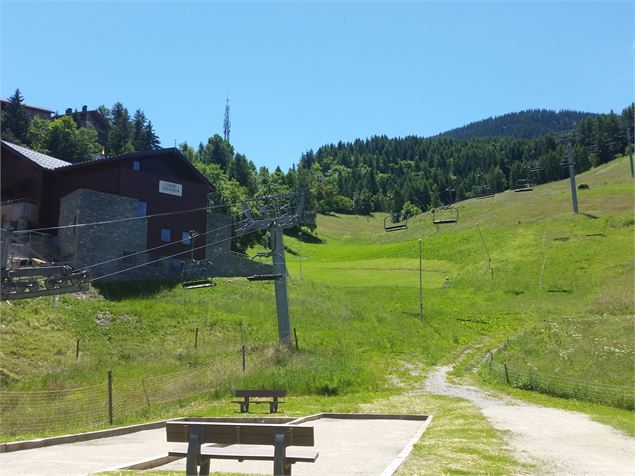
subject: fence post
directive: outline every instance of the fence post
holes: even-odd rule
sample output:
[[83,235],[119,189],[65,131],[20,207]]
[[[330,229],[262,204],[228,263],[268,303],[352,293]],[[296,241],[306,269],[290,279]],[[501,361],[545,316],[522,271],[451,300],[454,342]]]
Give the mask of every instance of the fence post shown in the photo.
[[145,384],[144,379],[142,376],[141,381],[144,393],[145,400],[148,407],[151,407],[147,391]]
[[109,424],[113,426],[113,407],[112,378],[112,372],[110,369],[108,372],[108,404],[109,420]]
[[76,360],[78,360],[80,345],[80,339],[78,338],[76,342]]
[[294,330],[295,342],[296,351],[299,351],[298,337],[297,336],[296,328],[294,326]]
[[511,386],[507,365],[508,364],[504,363],[504,368],[506,380],[507,384]]
[[194,347],[196,350],[198,341],[199,328],[197,327],[195,331],[195,343]]
[[243,345],[241,349],[242,357],[242,366],[243,374],[246,370],[246,349],[244,345]]

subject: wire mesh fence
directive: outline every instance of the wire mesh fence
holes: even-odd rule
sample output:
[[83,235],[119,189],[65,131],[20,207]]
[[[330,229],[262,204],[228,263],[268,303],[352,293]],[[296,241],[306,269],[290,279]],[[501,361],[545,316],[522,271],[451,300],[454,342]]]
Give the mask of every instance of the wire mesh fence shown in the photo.
[[112,424],[144,409],[223,391],[239,381],[243,377],[271,364],[279,345],[267,344],[256,347],[243,347],[230,353],[216,356],[211,363],[176,372],[150,376],[119,378],[114,374],[111,379],[104,379],[104,383],[85,387],[50,391],[0,391],[0,436],[11,436],[19,434],[35,434],[45,432],[56,432],[79,428],[92,428]]
[[635,388],[631,385],[615,385],[579,380],[567,377],[542,373],[528,369],[514,367],[507,363],[495,362],[491,354],[487,367],[490,374],[497,381],[514,387],[566,398],[583,400],[631,410],[635,410]]

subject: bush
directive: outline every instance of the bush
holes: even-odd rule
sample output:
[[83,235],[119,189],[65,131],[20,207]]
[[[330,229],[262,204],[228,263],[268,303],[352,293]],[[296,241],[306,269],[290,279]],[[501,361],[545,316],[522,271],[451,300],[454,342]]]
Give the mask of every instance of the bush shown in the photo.
[[414,204],[409,201],[406,201],[402,209],[401,213],[402,219],[407,219],[411,217],[415,216],[421,213],[422,212],[420,208]]
[[340,213],[353,213],[353,200],[347,197],[340,195],[333,198],[333,211]]

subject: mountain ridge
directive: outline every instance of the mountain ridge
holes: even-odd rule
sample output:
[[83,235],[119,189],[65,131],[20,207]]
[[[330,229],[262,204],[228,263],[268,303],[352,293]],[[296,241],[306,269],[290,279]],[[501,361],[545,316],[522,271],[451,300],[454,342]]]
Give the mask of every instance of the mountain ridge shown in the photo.
[[451,137],[461,139],[465,139],[481,137],[511,137],[519,139],[528,139],[541,136],[550,133],[556,133],[571,130],[583,120],[600,114],[571,110],[528,109],[520,111],[507,113],[499,116],[493,116],[466,124],[443,132],[433,137]]

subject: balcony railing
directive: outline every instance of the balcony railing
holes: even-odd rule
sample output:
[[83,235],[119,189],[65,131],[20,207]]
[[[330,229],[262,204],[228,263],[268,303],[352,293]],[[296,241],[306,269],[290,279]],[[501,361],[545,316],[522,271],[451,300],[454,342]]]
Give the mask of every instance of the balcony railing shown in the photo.
[[39,207],[38,203],[28,199],[17,199],[15,200],[10,200],[0,203],[0,214],[3,223],[22,222],[26,220],[29,223],[36,223],[38,219]]

